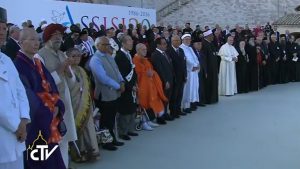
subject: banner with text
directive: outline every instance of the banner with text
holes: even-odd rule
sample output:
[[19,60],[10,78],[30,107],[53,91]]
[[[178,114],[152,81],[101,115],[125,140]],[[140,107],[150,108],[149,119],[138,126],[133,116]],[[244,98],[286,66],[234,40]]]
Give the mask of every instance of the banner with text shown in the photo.
[[99,31],[100,25],[104,25],[106,28],[111,27],[117,28],[118,24],[122,23],[127,26],[130,22],[134,25],[139,23],[148,27],[153,24],[156,24],[156,10],[152,9],[148,9],[131,7],[118,6],[98,4],[81,3],[73,2],[58,1],[44,0],[0,0],[0,6],[6,8],[8,17],[8,22],[13,23],[19,25],[23,22],[29,19],[33,21],[33,25],[37,27],[41,20],[45,20],[49,23],[59,23],[69,27],[72,24],[80,23],[84,27],[88,27],[89,23],[93,23],[95,28]]

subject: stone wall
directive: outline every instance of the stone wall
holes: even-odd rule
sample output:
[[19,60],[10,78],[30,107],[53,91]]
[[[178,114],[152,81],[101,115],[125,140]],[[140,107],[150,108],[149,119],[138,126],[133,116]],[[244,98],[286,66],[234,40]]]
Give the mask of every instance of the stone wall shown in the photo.
[[200,24],[203,28],[206,25],[213,26],[217,23],[224,27],[224,26],[228,24],[232,27],[236,24],[244,25],[247,23],[252,27],[258,24],[262,24],[264,25],[268,22],[272,22],[287,13],[295,12],[294,9],[296,6],[300,4],[299,0],[247,0],[212,0],[208,1],[198,0],[193,0],[193,1],[180,9],[174,13],[171,14],[159,21],[158,24],[162,22],[166,25],[170,24],[175,25],[184,25],[185,22],[191,22],[193,29],[196,24]]
[[[165,26],[169,24],[174,25],[183,25],[187,22],[191,22],[193,29],[196,24],[200,24],[203,28],[206,25],[213,26],[217,23],[223,27],[228,24],[232,27],[236,24],[244,25],[247,23],[253,27],[258,24],[262,24],[264,25],[268,22],[272,22],[276,20],[280,17],[287,13],[293,13],[296,6],[300,5],[300,0],[204,0],[193,0],[188,4],[182,7],[178,10],[167,16],[161,19],[157,24],[163,23]],[[114,5],[118,5],[138,7],[149,8],[155,9],[158,11],[172,2],[177,0],[76,0],[81,1]]]

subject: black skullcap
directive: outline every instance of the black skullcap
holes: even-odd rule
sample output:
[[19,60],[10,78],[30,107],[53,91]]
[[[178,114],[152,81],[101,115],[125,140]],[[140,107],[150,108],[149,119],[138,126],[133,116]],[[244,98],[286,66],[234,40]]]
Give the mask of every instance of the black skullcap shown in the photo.
[[0,8],[0,22],[2,23],[6,23],[7,21],[7,14],[6,9],[5,9],[1,7]]

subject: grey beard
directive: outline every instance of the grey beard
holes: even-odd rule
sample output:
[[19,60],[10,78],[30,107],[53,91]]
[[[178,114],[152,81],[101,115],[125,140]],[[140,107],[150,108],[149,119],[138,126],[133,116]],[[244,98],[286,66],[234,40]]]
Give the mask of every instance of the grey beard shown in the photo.
[[51,40],[50,43],[50,47],[54,50],[56,51],[60,49],[61,43],[55,42],[54,44]]

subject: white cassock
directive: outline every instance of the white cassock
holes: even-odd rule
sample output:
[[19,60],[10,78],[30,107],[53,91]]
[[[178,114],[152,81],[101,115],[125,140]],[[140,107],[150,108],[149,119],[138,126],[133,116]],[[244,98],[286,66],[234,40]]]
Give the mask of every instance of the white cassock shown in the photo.
[[219,55],[221,58],[220,68],[219,75],[219,95],[233,95],[237,93],[236,70],[235,65],[235,61],[232,60],[237,57],[239,55],[234,46],[230,45],[227,43],[221,47],[219,51]]
[[13,63],[9,57],[4,54],[0,52],[0,96],[1,100],[0,105],[0,135],[1,139],[0,148],[0,169],[19,169],[23,168],[23,153],[26,149],[25,142],[21,143],[17,140],[15,133],[18,128],[21,118],[30,119],[29,114],[29,105],[28,100],[25,89],[20,79],[19,80],[19,75]]
[[199,61],[197,57],[192,48],[184,44],[182,44],[178,47],[182,48],[186,57],[187,77],[187,81],[184,87],[182,102],[182,108],[187,109],[185,108],[190,108],[190,103],[195,102],[199,102],[199,91],[198,93],[199,87],[199,75],[198,77],[199,70],[195,71],[192,71],[193,67],[199,67]]

